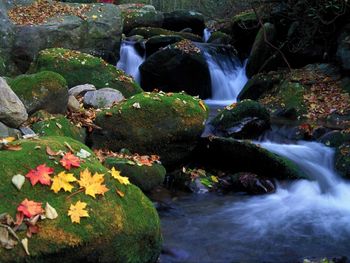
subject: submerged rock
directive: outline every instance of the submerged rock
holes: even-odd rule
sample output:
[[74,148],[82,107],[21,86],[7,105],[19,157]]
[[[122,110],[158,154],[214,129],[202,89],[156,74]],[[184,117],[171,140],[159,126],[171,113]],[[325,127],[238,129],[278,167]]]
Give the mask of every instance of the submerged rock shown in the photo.
[[60,48],[54,48],[52,49],[47,49],[40,52],[37,58],[31,67],[31,72],[35,72],[39,71],[48,70],[56,72],[62,75],[67,80],[68,87],[72,87],[88,83],[94,85],[98,89],[109,87],[120,91],[126,98],[142,91],[138,84],[129,76],[122,71],[107,63],[101,59],[87,54],[72,50]]
[[[0,249],[0,261],[5,263],[12,262],[80,262],[84,261],[103,262],[156,262],[161,250],[161,235],[159,218],[155,209],[147,197],[136,187],[132,185],[122,185],[116,180],[110,176],[107,169],[101,165],[91,150],[84,145],[68,137],[44,137],[38,140],[25,140],[15,142],[21,145],[22,151],[0,151],[0,192],[4,195],[0,204],[0,211],[15,215],[17,206],[26,198],[45,204],[47,202],[55,208],[59,218],[52,220],[47,219],[38,223],[40,228],[39,232],[29,239],[29,246],[30,256],[27,255],[20,244],[11,250]],[[56,194],[47,186],[37,185],[33,187],[27,180],[20,191],[11,186],[11,179],[14,174],[25,174],[32,169],[44,163],[54,169],[55,174],[64,171],[63,167],[55,160],[49,159],[46,150],[47,145],[54,151],[67,151],[67,143],[76,153],[82,149],[91,153],[91,157],[82,162],[80,168],[69,170],[79,179],[79,173],[87,168],[93,173],[104,174],[105,184],[109,190],[102,196],[95,199],[82,193],[67,198],[71,193],[62,191]],[[72,223],[67,214],[71,204],[75,204],[79,200],[87,203],[88,217],[82,218],[80,224]],[[20,231],[16,233],[22,240],[26,235],[26,231]],[[125,193],[123,199],[115,193],[117,189]]]
[[93,148],[107,148],[118,152],[122,147],[141,154],[156,154],[160,156],[163,163],[166,165],[178,163],[189,156],[204,128],[204,125],[208,115],[208,110],[202,102],[188,95],[175,93],[174,94],[156,93],[140,93],[108,110],[102,111],[97,114],[95,124],[103,129],[101,130],[95,130],[92,135]]
[[183,40],[172,45],[155,53],[146,59],[146,61],[140,66],[141,80],[141,84],[144,89],[148,91],[151,91],[156,88],[166,92],[177,92],[184,91],[193,96],[199,95],[203,99],[211,97],[211,84],[208,66],[200,51],[191,41]]
[[68,96],[67,82],[61,75],[54,72],[48,71],[43,71],[35,74],[21,75],[9,81],[9,84],[13,90],[21,100],[24,104],[29,114],[32,114],[39,110],[45,110],[50,113],[63,113],[67,110]]
[[122,176],[125,176],[129,178],[130,182],[139,187],[142,191],[147,192],[162,184],[164,180],[166,172],[165,168],[160,164],[155,163],[150,166],[146,166],[144,165],[140,166],[135,164],[131,162],[127,159],[117,158],[107,158],[104,163],[105,166],[111,169],[113,167],[119,171],[120,171]]
[[26,109],[22,102],[15,93],[9,86],[5,80],[0,77],[0,121],[9,126],[16,128],[20,125],[27,120],[28,116]]

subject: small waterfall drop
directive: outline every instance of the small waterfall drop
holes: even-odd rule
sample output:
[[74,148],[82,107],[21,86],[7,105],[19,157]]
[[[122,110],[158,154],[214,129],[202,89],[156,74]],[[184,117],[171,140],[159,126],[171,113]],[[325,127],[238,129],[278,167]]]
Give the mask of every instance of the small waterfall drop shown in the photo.
[[210,38],[212,33],[210,29],[209,28],[205,28],[203,32],[203,41],[207,43]]
[[137,51],[135,47],[135,46],[137,42],[123,40],[121,45],[120,54],[120,59],[117,64],[117,68],[122,70],[129,75],[130,75],[134,78],[136,82],[140,83],[141,77],[140,78],[139,66],[145,61],[145,57],[142,57]]
[[212,92],[212,97],[205,102],[211,106],[226,106],[233,103],[237,101],[237,97],[244,86],[248,80],[245,73],[245,62],[243,65],[240,61],[233,53],[232,51],[222,46],[208,45],[198,44],[203,53],[208,65],[211,78]]

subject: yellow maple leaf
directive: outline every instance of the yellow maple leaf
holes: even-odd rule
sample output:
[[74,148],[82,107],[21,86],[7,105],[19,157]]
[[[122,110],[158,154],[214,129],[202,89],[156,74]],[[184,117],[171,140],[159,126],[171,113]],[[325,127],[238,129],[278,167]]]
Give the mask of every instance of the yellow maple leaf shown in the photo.
[[86,168],[83,172],[80,172],[80,180],[78,180],[80,187],[85,189],[85,194],[94,197],[94,199],[97,194],[105,195],[103,194],[109,190],[103,183],[104,181],[104,174],[100,174],[96,173],[92,176],[91,172]]
[[80,218],[83,217],[89,217],[88,211],[86,209],[87,204],[85,202],[77,201],[77,202],[75,205],[71,204],[68,212],[68,216],[72,217],[71,218],[72,223],[76,223],[80,224]]
[[71,183],[77,181],[73,174],[69,173],[65,173],[64,171],[56,175],[52,180],[53,182],[51,188],[55,193],[57,193],[62,189],[67,192],[71,192],[74,187]]
[[113,178],[117,179],[121,184],[128,185],[130,184],[130,182],[128,178],[129,177],[124,177],[120,175],[120,171],[115,170],[115,169],[113,166],[112,168],[109,172]]

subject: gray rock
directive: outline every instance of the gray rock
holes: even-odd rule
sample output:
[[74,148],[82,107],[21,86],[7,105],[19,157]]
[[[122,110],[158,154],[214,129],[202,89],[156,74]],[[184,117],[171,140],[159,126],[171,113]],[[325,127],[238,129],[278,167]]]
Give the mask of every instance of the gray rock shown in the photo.
[[84,104],[96,108],[106,108],[111,107],[114,103],[118,103],[124,99],[124,97],[120,91],[114,89],[108,88],[104,88],[96,91],[88,91],[84,96]]
[[15,128],[21,125],[25,121],[27,120],[28,116],[27,112],[23,103],[12,90],[4,79],[0,77],[0,121],[9,126]]
[[342,65],[342,67],[346,70],[350,70],[350,23],[343,28],[339,37],[338,40],[337,58]]
[[0,137],[17,137],[21,135],[21,132],[19,130],[11,128],[7,126],[1,122],[0,123]]
[[68,98],[68,102],[67,107],[70,111],[79,111],[80,107],[80,104],[78,100],[72,95],[71,94]]
[[90,84],[83,84],[85,85],[80,85],[73,87],[70,90],[69,88],[68,94],[76,97],[76,96],[80,95],[84,95],[86,92],[91,91],[95,91],[96,89],[94,85]]
[[[117,50],[120,44],[122,29],[122,19],[120,10],[117,6],[109,4],[108,5],[95,3],[90,5],[92,10],[85,13],[86,19],[75,16],[64,16],[49,19],[47,23],[39,25],[14,25],[15,35],[15,39],[12,48],[12,59],[24,73],[27,69],[40,50],[59,46],[65,48],[77,50],[94,55],[99,56],[110,62],[115,63],[118,58]],[[80,4],[66,4],[72,6],[76,6]]]

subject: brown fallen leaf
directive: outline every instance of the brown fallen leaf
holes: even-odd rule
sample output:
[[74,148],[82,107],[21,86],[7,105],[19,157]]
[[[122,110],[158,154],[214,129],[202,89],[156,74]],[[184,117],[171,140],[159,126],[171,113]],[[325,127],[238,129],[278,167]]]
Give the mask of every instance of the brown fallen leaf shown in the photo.
[[51,156],[56,156],[60,154],[60,151],[56,152],[52,150],[48,145],[46,148],[46,153]]
[[22,150],[22,147],[18,144],[13,144],[9,145],[3,145],[2,149],[10,151],[18,151]]
[[116,188],[116,192],[120,197],[124,197],[125,195],[125,193],[117,189]]

